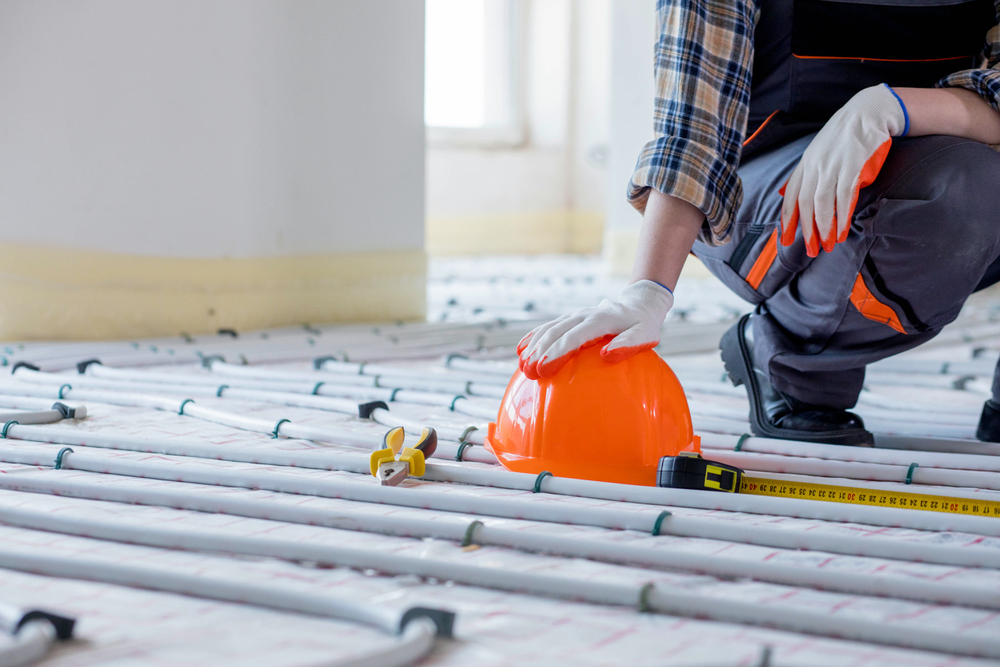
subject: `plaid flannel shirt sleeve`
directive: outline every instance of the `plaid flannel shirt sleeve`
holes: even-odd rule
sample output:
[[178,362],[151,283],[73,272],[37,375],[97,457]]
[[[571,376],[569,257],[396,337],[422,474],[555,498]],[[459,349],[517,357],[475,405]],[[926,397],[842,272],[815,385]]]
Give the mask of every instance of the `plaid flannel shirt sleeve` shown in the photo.
[[759,9],[755,0],[657,0],[659,36],[656,47],[655,76],[654,138],[643,148],[628,188],[628,200],[640,212],[644,211],[650,188],[689,202],[705,213],[706,220],[699,239],[711,245],[725,244],[731,235],[733,219],[742,201],[742,186],[737,173],[747,121],[753,56],[753,31]]
[[[1000,25],[992,28],[987,34],[983,54],[983,66],[978,68],[959,71],[948,76],[937,83],[935,87],[959,87],[968,89],[978,94],[995,109],[1000,110]],[[1000,24],[1000,0],[995,0],[997,19]]]

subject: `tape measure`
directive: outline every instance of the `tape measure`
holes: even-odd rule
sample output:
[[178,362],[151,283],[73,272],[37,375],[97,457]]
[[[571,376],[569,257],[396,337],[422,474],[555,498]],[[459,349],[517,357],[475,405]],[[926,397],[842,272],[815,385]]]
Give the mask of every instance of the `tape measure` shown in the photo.
[[697,489],[765,496],[813,500],[870,506],[908,509],[978,516],[1000,517],[1000,501],[892,491],[747,476],[740,468],[704,459],[698,454],[686,454],[674,457],[663,457],[659,463],[657,487]]

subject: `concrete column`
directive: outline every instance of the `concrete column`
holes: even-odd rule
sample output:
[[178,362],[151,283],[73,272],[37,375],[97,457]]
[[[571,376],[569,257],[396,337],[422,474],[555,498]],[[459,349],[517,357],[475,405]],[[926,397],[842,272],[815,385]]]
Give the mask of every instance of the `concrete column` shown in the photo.
[[626,189],[642,147],[653,138],[654,55],[656,35],[655,0],[612,0],[611,72],[610,97],[610,136],[609,167],[607,171],[606,219],[604,237],[604,261],[609,272],[616,275],[626,275],[630,272],[635,253],[641,217],[625,200]]
[[414,319],[424,315],[425,260],[424,246],[423,3],[410,0],[339,2],[316,0],[9,0],[0,4],[0,316],[0,339],[131,337],[345,320]]

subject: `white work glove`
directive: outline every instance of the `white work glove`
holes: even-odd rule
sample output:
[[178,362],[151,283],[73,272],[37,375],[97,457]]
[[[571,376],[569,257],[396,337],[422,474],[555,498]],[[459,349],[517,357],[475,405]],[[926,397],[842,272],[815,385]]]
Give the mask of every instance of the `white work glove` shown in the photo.
[[860,91],[830,118],[806,149],[800,161],[781,192],[784,198],[781,214],[782,231],[781,242],[788,247],[794,240],[797,223],[801,224],[805,246],[810,257],[817,257],[821,245],[828,253],[847,238],[860,190],[875,180],[887,156],[894,136],[905,136],[910,126],[904,104],[887,84],[881,84]]
[[525,336],[518,345],[519,367],[526,377],[534,380],[555,375],[579,349],[607,342],[600,355],[609,362],[621,361],[641,351],[655,347],[659,343],[661,326],[673,303],[673,296],[670,290],[651,280],[641,280],[626,287],[620,294],[617,301],[605,299],[598,306],[581,309],[539,326]]

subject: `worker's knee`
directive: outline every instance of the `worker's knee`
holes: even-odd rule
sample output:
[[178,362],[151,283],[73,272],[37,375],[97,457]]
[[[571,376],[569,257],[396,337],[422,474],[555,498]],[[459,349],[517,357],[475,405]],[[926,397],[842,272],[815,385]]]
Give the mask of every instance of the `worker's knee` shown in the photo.
[[878,238],[893,238],[907,239],[941,261],[974,261],[989,263],[1000,249],[1000,227],[997,223],[997,212],[1000,208],[1000,154],[984,144],[954,137],[935,136],[914,139],[899,146],[898,152],[887,161],[891,181],[884,183],[880,200],[873,204],[872,233]]
[[894,164],[887,160],[888,171],[879,175],[893,180],[883,180],[879,198],[867,205],[868,218],[864,222],[872,237],[863,271],[867,284],[875,286],[883,303],[893,302],[900,306],[899,318],[909,320],[914,330],[936,330],[954,319],[965,300],[976,288],[990,264],[1000,255],[1000,226],[997,222],[997,212],[1000,208],[1000,156],[986,145],[951,137],[938,136],[902,142]]

